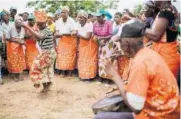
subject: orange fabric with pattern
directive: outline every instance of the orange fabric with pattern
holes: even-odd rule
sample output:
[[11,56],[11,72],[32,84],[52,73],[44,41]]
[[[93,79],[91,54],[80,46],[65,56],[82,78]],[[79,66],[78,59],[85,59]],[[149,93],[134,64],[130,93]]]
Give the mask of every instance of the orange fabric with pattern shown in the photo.
[[64,70],[74,70],[76,62],[76,53],[77,47],[76,38],[75,38],[71,36],[63,36],[59,41],[59,43],[57,49],[56,67],[57,69]]
[[11,42],[7,42],[7,51],[8,67],[8,71],[11,73],[22,73],[26,66],[25,63],[25,56],[24,54],[22,45],[21,45],[17,43]]
[[180,99],[178,86],[176,80],[174,76],[163,59],[161,58],[159,54],[152,50],[147,48],[143,48],[137,53],[135,57],[130,63],[128,80],[127,91],[140,96],[144,97],[146,100],[143,109],[141,113],[135,116],[136,119],[179,119],[180,115]]
[[90,79],[96,77],[97,73],[98,53],[98,44],[92,39],[88,40],[80,39],[78,59],[78,69],[79,77],[82,79]]

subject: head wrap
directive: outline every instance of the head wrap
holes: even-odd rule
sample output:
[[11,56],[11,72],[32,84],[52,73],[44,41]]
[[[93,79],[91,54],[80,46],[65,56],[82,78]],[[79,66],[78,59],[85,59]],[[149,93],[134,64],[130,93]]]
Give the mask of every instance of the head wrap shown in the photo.
[[79,10],[78,16],[81,16],[85,18],[88,18],[88,15],[86,11],[82,10],[80,12]]
[[64,6],[63,5],[62,10],[67,10],[65,11],[69,12],[69,7],[68,6]]
[[1,17],[5,15],[6,13],[6,15],[11,14],[9,12],[3,9],[1,12]]
[[103,10],[99,10],[98,12],[94,14],[94,16],[98,16],[105,15],[105,11]]
[[59,10],[56,10],[55,15],[60,15],[61,13],[61,9],[57,9]]
[[35,20],[35,16],[31,13],[30,15],[29,13],[28,20]]
[[47,21],[47,14],[44,10],[38,11],[39,10],[35,11],[34,12],[35,17],[36,21],[37,22],[42,22],[42,23]]

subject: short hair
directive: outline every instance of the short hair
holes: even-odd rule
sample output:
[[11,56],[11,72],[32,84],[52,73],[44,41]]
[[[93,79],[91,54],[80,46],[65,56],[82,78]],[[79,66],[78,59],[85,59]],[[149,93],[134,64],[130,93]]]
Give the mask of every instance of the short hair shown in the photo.
[[116,12],[115,15],[117,15],[121,17],[122,17],[122,13],[120,12]]
[[29,15],[29,13],[28,12],[24,12],[23,15],[25,14]]

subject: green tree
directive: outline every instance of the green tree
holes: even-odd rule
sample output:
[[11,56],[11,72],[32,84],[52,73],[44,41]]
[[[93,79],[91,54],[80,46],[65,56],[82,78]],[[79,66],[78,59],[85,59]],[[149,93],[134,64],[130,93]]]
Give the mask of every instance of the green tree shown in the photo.
[[139,4],[135,6],[134,11],[135,16],[136,15],[140,14],[141,10],[142,10],[143,6],[142,4]]
[[63,6],[69,6],[70,10],[70,15],[73,16],[77,13],[78,10],[83,9],[87,11],[95,12],[99,9],[104,9],[108,7],[107,5],[102,4],[102,2],[98,0],[81,0],[83,1],[79,0],[80,1],[74,0],[70,1],[60,0],[59,1],[55,0],[37,0],[35,1],[31,1],[27,3],[27,7],[34,7],[36,9],[44,9],[48,12],[53,13],[55,13],[55,11]]

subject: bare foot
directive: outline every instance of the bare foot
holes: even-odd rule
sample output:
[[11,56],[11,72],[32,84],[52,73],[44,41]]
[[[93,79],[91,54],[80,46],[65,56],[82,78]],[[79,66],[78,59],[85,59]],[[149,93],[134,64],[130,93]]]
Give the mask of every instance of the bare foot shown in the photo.
[[42,89],[40,92],[40,93],[44,93],[47,92],[46,89]]
[[47,85],[47,90],[49,91],[53,84],[51,83],[53,82],[48,82]]
[[34,85],[35,88],[39,88],[40,86],[40,84],[34,84]]
[[60,74],[60,78],[64,78],[65,76],[66,75]]
[[19,78],[17,77],[12,77],[13,81],[18,82],[19,80]]

